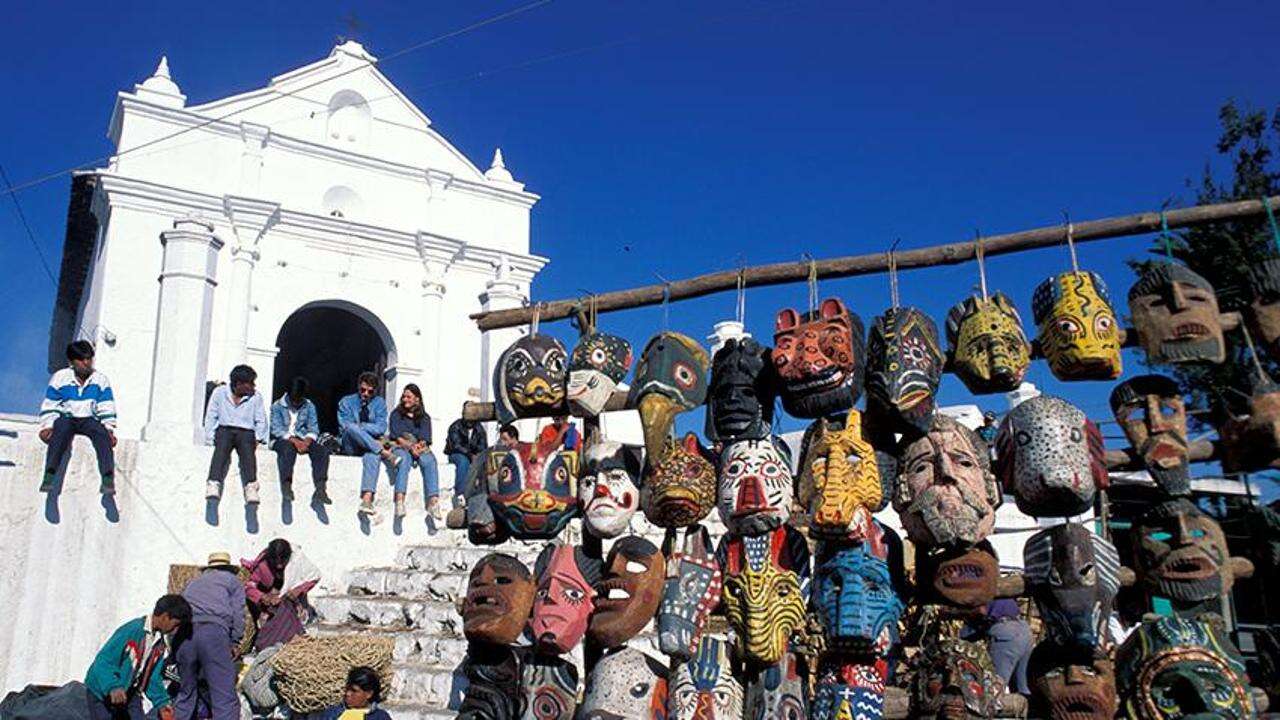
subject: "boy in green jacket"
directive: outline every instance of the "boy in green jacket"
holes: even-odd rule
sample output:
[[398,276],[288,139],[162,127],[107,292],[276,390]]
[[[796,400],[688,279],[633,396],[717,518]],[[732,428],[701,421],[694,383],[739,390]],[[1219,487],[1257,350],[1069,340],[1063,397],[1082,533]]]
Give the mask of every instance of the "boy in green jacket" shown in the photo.
[[173,709],[162,676],[164,662],[172,635],[181,626],[190,622],[192,609],[181,595],[165,595],[158,600],[151,615],[134,619],[119,627],[97,654],[85,677],[91,720],[145,720],[141,699],[144,693],[158,713],[160,720],[173,720]]

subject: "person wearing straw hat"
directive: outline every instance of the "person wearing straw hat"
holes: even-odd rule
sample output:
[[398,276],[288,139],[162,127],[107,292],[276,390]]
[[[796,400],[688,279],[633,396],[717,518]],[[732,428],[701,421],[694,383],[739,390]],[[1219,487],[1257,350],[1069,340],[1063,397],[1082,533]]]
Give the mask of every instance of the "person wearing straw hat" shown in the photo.
[[203,572],[189,583],[183,593],[192,611],[191,632],[177,648],[175,653],[180,677],[180,688],[174,703],[174,720],[193,720],[197,707],[197,683],[202,679],[206,682],[213,720],[239,720],[240,708],[236,692],[235,656],[245,630],[246,596],[244,586],[238,576],[238,567],[231,562],[231,555],[226,552],[215,552],[210,554]]

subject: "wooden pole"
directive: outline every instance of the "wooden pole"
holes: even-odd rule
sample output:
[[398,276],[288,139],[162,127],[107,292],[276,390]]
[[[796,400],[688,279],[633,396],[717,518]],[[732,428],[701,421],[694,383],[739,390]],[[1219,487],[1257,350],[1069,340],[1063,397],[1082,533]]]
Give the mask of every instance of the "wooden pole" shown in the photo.
[[[740,270],[731,270],[696,276],[688,279],[591,296],[595,311],[604,312],[661,304],[666,298],[672,301],[693,298],[738,288]],[[1073,223],[1073,240],[1078,243],[1150,233],[1161,229],[1161,216],[1158,210],[1125,216]],[[1168,228],[1179,228],[1255,216],[1265,213],[1262,200],[1248,200],[1165,211]],[[989,257],[1063,244],[1065,240],[1065,225],[1056,225],[982,238],[984,256]],[[963,241],[895,253],[896,267],[903,269],[951,265],[967,262],[975,257],[976,240]],[[872,253],[813,261],[812,267],[819,279],[841,278],[882,272],[888,269],[888,253]],[[796,261],[749,267],[741,271],[741,278],[746,287],[768,286],[808,280],[811,262]],[[525,307],[476,313],[470,316],[481,331],[525,325],[532,321],[533,307]],[[541,322],[571,317],[583,304],[583,297],[539,303]],[[1280,202],[1278,195],[1267,200],[1274,205]]]

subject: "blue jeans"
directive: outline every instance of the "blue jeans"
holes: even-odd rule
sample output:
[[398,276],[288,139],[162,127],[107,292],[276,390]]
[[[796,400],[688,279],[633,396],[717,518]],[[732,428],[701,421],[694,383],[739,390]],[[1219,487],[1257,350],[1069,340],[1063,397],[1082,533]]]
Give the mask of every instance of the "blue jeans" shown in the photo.
[[348,423],[341,426],[340,441],[342,453],[346,455],[357,455],[367,452],[379,453],[383,448],[381,442],[363,428],[354,423]]
[[448,460],[454,467],[455,472],[453,496],[465,495],[466,480],[470,467],[470,459],[468,455],[461,453],[448,454]]
[[437,462],[433,454],[429,451],[424,452],[415,459],[406,448],[396,448],[392,453],[400,458],[400,463],[396,469],[395,488],[396,493],[405,493],[410,473],[415,465],[419,467],[423,478],[424,494],[424,500],[437,496],[439,492],[439,486]]

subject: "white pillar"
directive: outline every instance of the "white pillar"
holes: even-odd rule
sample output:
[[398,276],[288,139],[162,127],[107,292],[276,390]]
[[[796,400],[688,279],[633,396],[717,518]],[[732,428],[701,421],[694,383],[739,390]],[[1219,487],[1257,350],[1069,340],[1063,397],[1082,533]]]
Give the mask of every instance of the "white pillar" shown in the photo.
[[211,315],[214,289],[216,285],[217,255],[224,243],[213,234],[213,226],[197,219],[181,219],[174,222],[174,229],[160,233],[163,255],[156,325],[148,419],[142,434],[145,441],[163,439],[181,442],[196,442],[202,419],[205,381],[207,377]]
[[441,351],[441,325],[443,301],[446,290],[442,272],[432,263],[424,263],[426,275],[422,282],[422,322],[421,326],[423,369],[427,382],[424,391],[427,395],[427,406],[429,414],[442,421],[448,417],[443,401],[444,384]]
[[235,233],[237,242],[232,249],[231,277],[228,288],[227,321],[221,367],[223,375],[236,365],[246,362],[249,318],[252,307],[252,283],[255,266],[260,257],[258,248],[265,233],[279,218],[279,204],[244,197],[224,196],[224,211]]
[[[520,307],[524,302],[525,298],[520,286],[511,276],[510,267],[504,255],[498,266],[495,277],[486,283],[486,291],[480,295],[482,310],[486,312]],[[522,335],[522,329],[517,327],[484,331],[482,335],[481,345],[482,373],[480,380],[481,396],[484,401],[493,401],[492,376],[495,363],[503,351]]]

